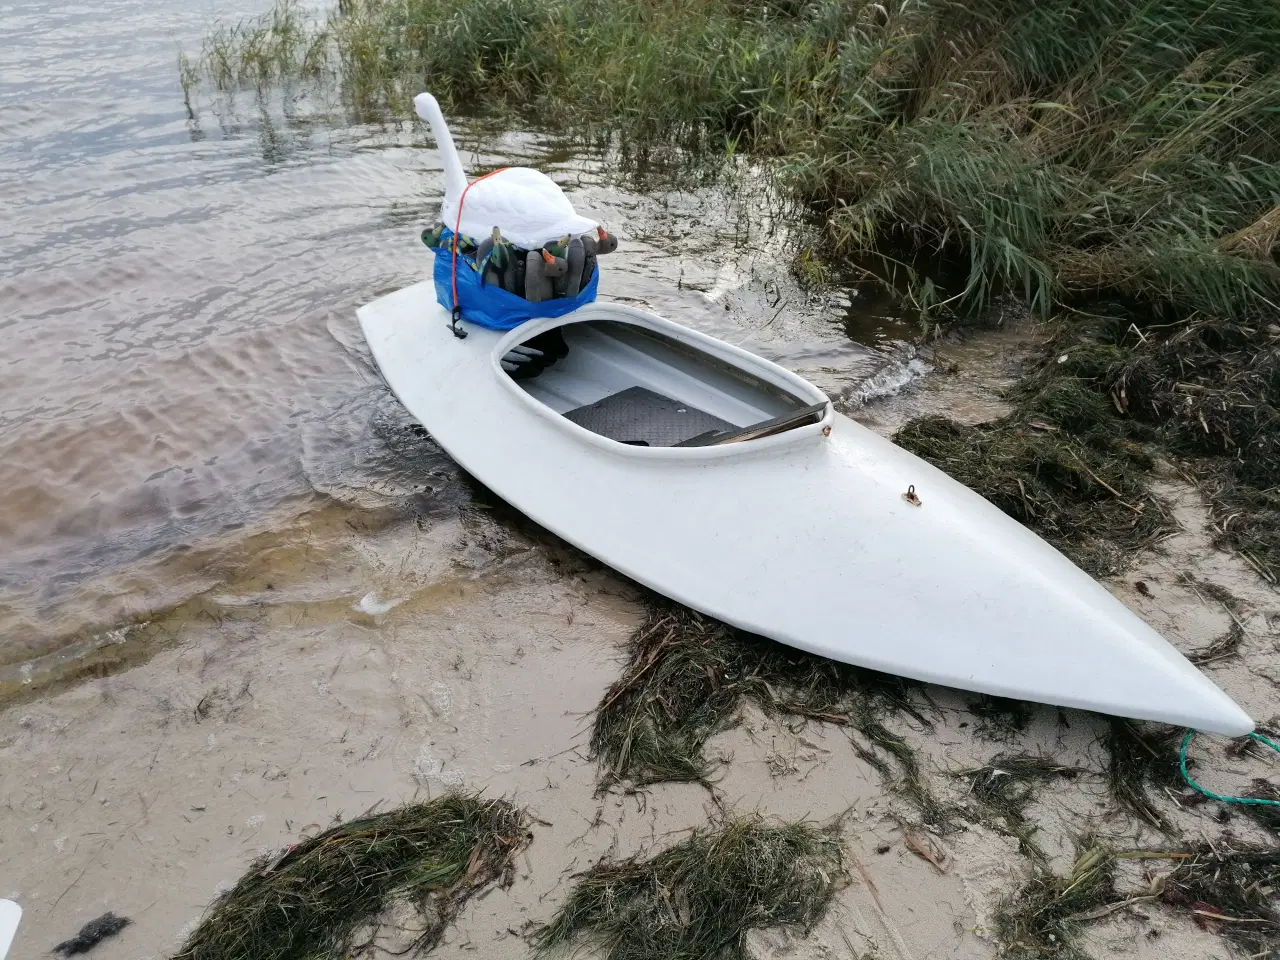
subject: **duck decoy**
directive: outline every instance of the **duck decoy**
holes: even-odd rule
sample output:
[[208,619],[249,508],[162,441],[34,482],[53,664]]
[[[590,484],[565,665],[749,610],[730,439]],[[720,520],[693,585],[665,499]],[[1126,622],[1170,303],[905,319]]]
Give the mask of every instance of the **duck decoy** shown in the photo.
[[[525,258],[526,268],[524,297],[531,302],[541,302],[554,297],[553,280],[548,274],[548,266],[547,258],[551,256],[541,249],[528,251]],[[552,267],[555,267],[555,258],[550,258]]]
[[517,251],[509,244],[503,243],[500,283],[503,290],[523,296],[523,288],[516,288],[517,261],[523,266],[523,254]]
[[569,242],[566,259],[567,267],[565,278],[565,296],[574,298],[580,291],[584,281],[585,253],[584,245],[581,238],[575,238]]
[[570,237],[566,235],[555,242],[549,243],[543,247],[544,259],[547,264],[546,274],[553,279],[553,296],[560,299],[566,295],[566,289],[568,266],[567,256]]
[[523,299],[526,295],[526,251],[514,250],[511,260],[514,277],[510,291]]
[[476,248],[476,260],[478,264],[495,249],[496,244],[501,243],[501,233],[498,227],[494,225],[490,235]]
[[503,274],[509,258],[509,245],[503,241],[499,228],[495,226],[492,231],[492,235],[480,244],[476,251],[475,257],[477,265],[484,264],[482,276],[482,285],[493,284],[501,287]]
[[562,259],[567,256],[567,250],[571,239],[571,235],[566,235],[543,245],[545,250],[553,256]]
[[443,223],[436,223],[436,224],[423,230],[421,234],[421,238],[423,243],[430,248],[435,248],[440,245],[441,237],[445,228]]
[[[554,281],[562,279],[567,271],[567,259],[562,255],[557,255],[544,247],[540,252],[544,267],[544,275]],[[554,294],[554,296],[562,296],[563,292]],[[551,245],[559,250],[558,245]]]
[[595,227],[597,246],[596,255],[606,255],[615,251],[618,246],[618,241],[616,237],[606,231],[600,226]]

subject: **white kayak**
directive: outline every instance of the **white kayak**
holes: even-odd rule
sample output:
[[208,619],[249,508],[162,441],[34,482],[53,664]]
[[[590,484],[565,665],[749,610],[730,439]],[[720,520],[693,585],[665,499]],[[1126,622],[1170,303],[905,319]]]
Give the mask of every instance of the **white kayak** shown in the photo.
[[[456,339],[428,281],[383,297],[358,311],[365,337],[391,390],[448,454],[486,486],[529,517],[615,570],[695,610],[801,650],[883,672],[987,694],[1169,723],[1235,736],[1254,728],[1247,714],[1134,613],[1054,549],[974,492],[922,460],[833,410],[826,396],[809,382],[769,361],[641,310],[601,301],[557,319],[531,321],[506,334],[466,325],[469,337]],[[533,376],[514,380],[505,356],[530,340],[543,354]]]

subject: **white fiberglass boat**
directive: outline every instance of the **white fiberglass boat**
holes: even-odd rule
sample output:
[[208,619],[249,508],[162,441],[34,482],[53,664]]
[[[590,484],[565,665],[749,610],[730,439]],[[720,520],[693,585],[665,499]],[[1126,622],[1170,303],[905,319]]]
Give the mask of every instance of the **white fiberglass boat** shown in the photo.
[[[793,647],[863,667],[972,691],[1240,735],[1254,728],[1250,717],[1155,631],[1061,554],[978,495],[927,463],[836,412],[816,386],[766,360],[646,312],[618,304],[596,303],[559,318],[531,321],[506,334],[471,326],[466,340],[455,337],[428,281],[361,307],[358,317],[379,369],[400,401],[457,463],[524,514],[621,573],[698,611]],[[542,365],[517,367],[503,359],[525,343],[542,351]]]

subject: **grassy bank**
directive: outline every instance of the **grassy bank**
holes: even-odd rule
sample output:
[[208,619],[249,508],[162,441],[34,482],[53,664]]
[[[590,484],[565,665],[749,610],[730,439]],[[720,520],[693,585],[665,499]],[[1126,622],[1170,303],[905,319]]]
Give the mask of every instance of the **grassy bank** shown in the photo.
[[842,253],[878,253],[890,242],[953,248],[971,261],[970,277],[954,301],[983,301],[1006,283],[1044,310],[1072,292],[1111,290],[1149,302],[1205,312],[1257,307],[1272,299],[1280,279],[1270,253],[1280,222],[1279,118],[1280,8],[1234,0],[1051,0],[1031,6],[1006,0],[929,0],[892,6],[837,0],[694,1],[567,0],[553,5],[529,0],[350,0],[322,22],[310,19],[290,0],[257,22],[216,27],[203,50],[206,72],[221,88],[293,77],[329,78],[342,85],[352,102],[402,113],[412,92],[428,86],[457,110],[516,110],[529,121],[625,127],[632,136],[679,133],[787,157],[798,188],[827,210],[830,235]]
[[[406,115],[412,93],[430,87],[452,110],[517,115],[522,123],[619,132],[634,149],[670,151],[672,143],[711,153],[749,150],[771,158],[824,232],[823,259],[903,268],[909,298],[932,320],[964,319],[1007,292],[1063,323],[1051,356],[1069,360],[1037,371],[1013,418],[975,431],[916,424],[902,436],[911,448],[951,470],[979,451],[1003,466],[964,479],[1099,573],[1162,531],[1164,517],[1145,485],[1144,443],[1180,458],[1211,499],[1224,538],[1271,580],[1280,566],[1279,329],[1272,316],[1280,291],[1280,135],[1280,6],[1235,0],[922,0],[889,6],[853,0],[654,0],[638,5],[619,0],[345,0],[327,16],[310,15],[292,0],[258,20],[215,26],[197,60],[182,65],[184,86],[202,79],[223,90],[281,83],[326,84],[360,118]],[[923,254],[959,267],[948,285],[912,270]]]

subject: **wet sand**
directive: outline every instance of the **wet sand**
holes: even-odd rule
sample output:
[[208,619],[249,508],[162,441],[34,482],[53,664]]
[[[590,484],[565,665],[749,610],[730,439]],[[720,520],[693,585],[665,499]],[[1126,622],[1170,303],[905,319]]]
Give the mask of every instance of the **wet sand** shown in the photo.
[[[914,853],[904,837],[915,814],[857,754],[843,730],[820,724],[770,720],[752,711],[711,746],[724,765],[713,792],[694,785],[656,786],[638,794],[596,794],[597,767],[585,756],[589,714],[619,670],[620,645],[643,616],[639,593],[632,585],[476,492],[449,517],[430,524],[402,507],[332,499],[262,535],[203,592],[151,621],[164,638],[139,665],[16,704],[0,712],[0,760],[6,772],[0,818],[0,891],[27,909],[13,957],[34,959],[106,909],[132,918],[132,926],[94,950],[100,960],[160,957],[172,952],[212,898],[233,883],[252,859],[366,810],[459,787],[507,796],[530,809],[534,838],[511,889],[488,892],[469,906],[437,955],[519,957],[529,954],[522,933],[550,917],[577,872],[600,858],[650,852],[734,810],[823,820],[840,815],[854,879],[809,939],[753,934],[752,951],[759,957],[988,957],[996,951],[988,930],[993,906],[1021,883],[1029,867],[1012,840],[979,826],[929,840],[944,857],[945,872]],[[1211,676],[1257,717],[1267,716],[1280,680],[1274,666],[1280,602],[1240,561],[1209,547],[1203,510],[1184,486],[1168,481],[1183,529],[1111,588],[1184,651],[1201,648],[1231,625],[1231,613],[1177,576],[1184,571],[1232,591],[1246,635],[1241,657],[1208,666]],[[1059,870],[1070,863],[1073,839],[1086,829],[1129,842],[1163,840],[1115,806],[1106,794],[1099,717],[1035,707],[1028,728],[1009,743],[986,739],[964,693],[929,687],[919,705],[936,723],[928,730],[898,723],[894,729],[920,751],[932,790],[964,803],[963,783],[948,774],[986,761],[1002,751],[1038,750],[1091,771],[1043,792],[1032,812],[1040,842]],[[1095,927],[1088,941],[1097,956],[1227,957],[1225,943],[1153,904]],[[1241,816],[1219,823],[1213,804],[1187,811],[1159,797],[1156,805],[1190,837],[1269,839]],[[1230,790],[1267,771],[1260,760],[1230,760],[1207,738],[1198,747],[1206,780]],[[955,404],[972,383],[942,375],[893,402],[905,410]],[[990,339],[986,363],[1006,366],[1017,354],[1004,334]],[[982,340],[959,348],[976,364]]]

